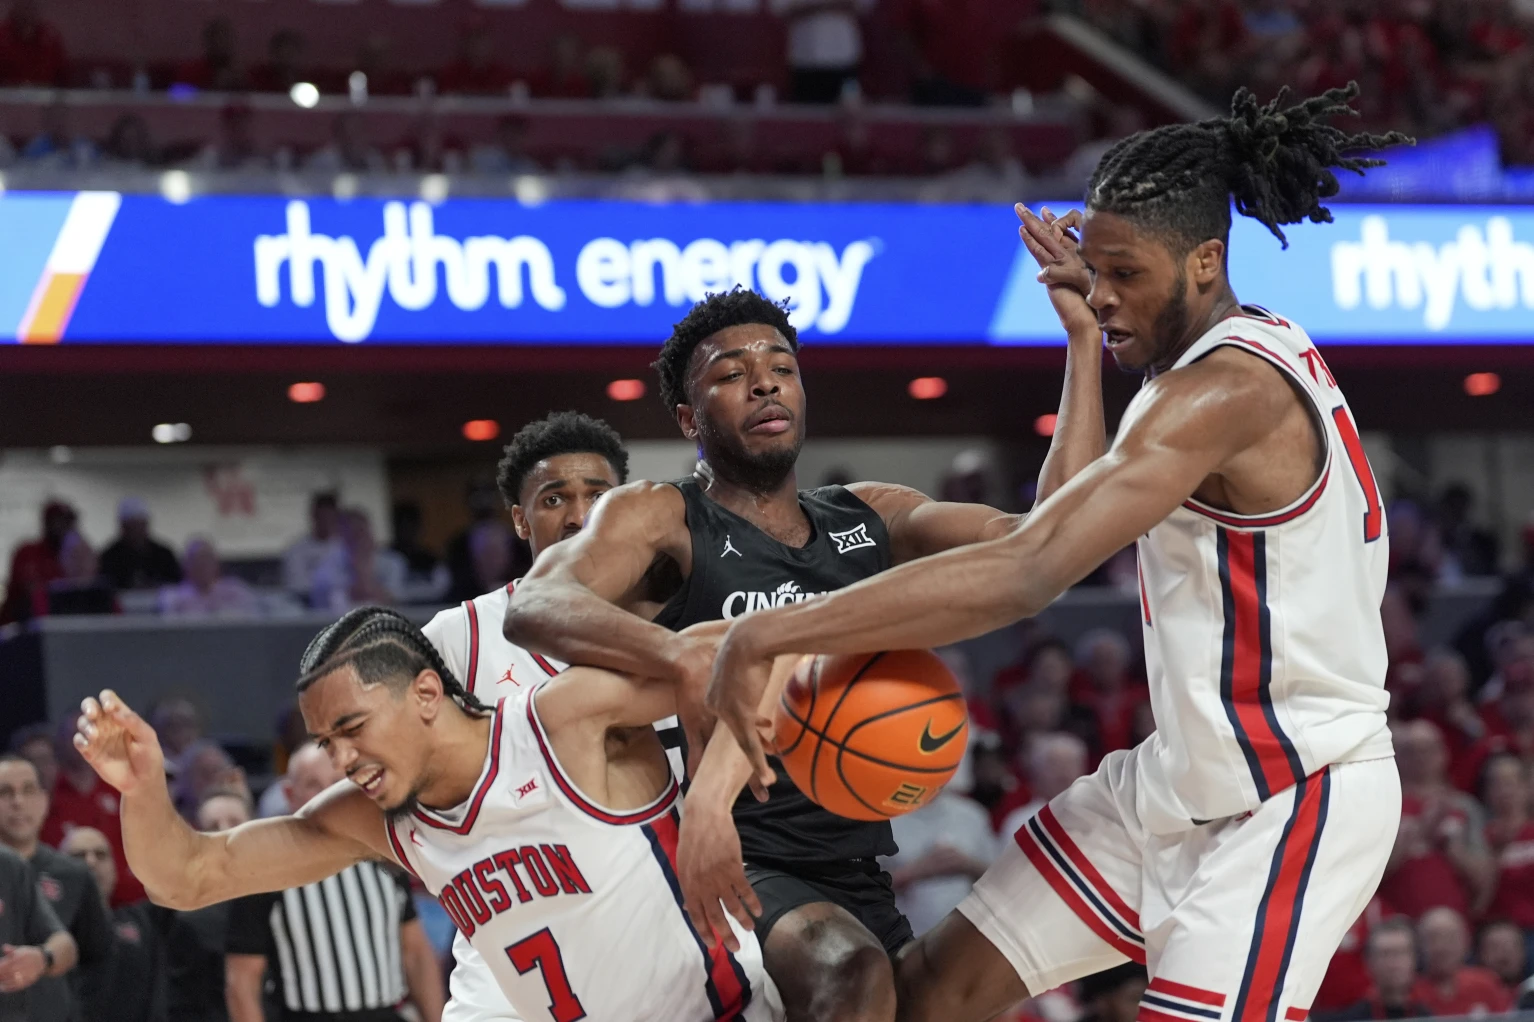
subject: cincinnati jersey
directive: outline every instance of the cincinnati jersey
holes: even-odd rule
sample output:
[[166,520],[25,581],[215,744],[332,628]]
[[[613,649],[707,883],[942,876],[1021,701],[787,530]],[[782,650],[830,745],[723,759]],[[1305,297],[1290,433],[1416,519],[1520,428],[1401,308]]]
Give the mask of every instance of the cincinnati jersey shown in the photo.
[[[487,705],[492,705],[501,698],[555,674],[568,666],[513,644],[505,638],[502,627],[507,605],[516,586],[515,582],[438,613],[422,629],[424,635],[441,654],[446,664],[473,695]],[[655,723],[677,778],[683,777],[685,763],[681,748],[681,730],[676,717],[672,716]]]
[[[735,617],[757,610],[810,599],[852,584],[887,569],[891,562],[887,529],[877,513],[843,486],[830,486],[800,491],[799,502],[811,524],[811,539],[801,548],[787,546],[711,500],[691,478],[673,483],[683,495],[692,545],[692,571],[681,588],[654,619],[674,631],[704,621]],[[735,803],[734,815],[745,859],[751,862],[838,862],[896,854],[890,823],[854,821],[829,813],[803,795],[775,760],[776,780],[765,803],[744,792]]]
[[395,856],[424,883],[489,967],[519,1018],[528,1022],[569,1022],[584,1018],[617,1022],[703,1022],[727,1019],[768,1022],[778,1014],[776,993],[767,979],[754,935],[737,929],[743,951],[709,950],[695,932],[683,908],[675,867],[679,788],[673,777],[657,800],[640,809],[614,811],[594,803],[563,773],[535,708],[536,684],[511,693],[496,704],[484,768],[467,801],[443,813],[422,808],[388,825]]
[[[1387,661],[1379,610],[1386,581],[1388,542],[1379,493],[1347,403],[1310,338],[1294,324],[1251,306],[1246,314],[1217,324],[1190,347],[1171,371],[1190,365],[1221,347],[1235,347],[1278,368],[1310,406],[1325,443],[1323,464],[1313,485],[1289,506],[1265,515],[1237,515],[1190,499],[1138,541],[1142,621],[1153,711],[1158,727],[1138,761],[1141,814],[1152,831],[1170,833],[1200,822],[1244,813],[1330,764],[1391,756],[1383,683]],[[1126,411],[1125,424],[1134,421],[1137,401]]]

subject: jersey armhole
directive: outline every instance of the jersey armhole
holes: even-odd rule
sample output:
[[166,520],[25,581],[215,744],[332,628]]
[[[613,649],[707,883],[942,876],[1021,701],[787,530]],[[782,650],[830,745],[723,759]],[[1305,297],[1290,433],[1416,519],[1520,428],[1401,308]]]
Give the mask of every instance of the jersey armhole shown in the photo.
[[1318,503],[1328,483],[1333,463],[1333,445],[1326,427],[1328,412],[1303,378],[1277,354],[1259,341],[1232,334],[1213,344],[1193,361],[1200,361],[1221,348],[1235,348],[1261,359],[1276,368],[1304,404],[1313,427],[1323,447],[1323,457],[1321,467],[1314,480],[1298,498],[1279,510],[1258,515],[1243,515],[1216,508],[1190,497],[1182,503],[1182,507],[1224,525],[1237,528],[1270,528],[1296,520]]

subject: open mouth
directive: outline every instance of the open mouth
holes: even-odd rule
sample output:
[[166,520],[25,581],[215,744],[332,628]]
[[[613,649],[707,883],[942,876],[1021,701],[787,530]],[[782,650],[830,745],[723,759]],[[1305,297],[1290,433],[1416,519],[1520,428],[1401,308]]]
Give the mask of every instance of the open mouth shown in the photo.
[[1134,336],[1132,333],[1120,329],[1104,328],[1104,335],[1107,346],[1111,349],[1122,346],[1132,341]]
[[792,424],[792,416],[784,407],[771,404],[748,419],[746,429],[747,433],[764,434],[780,434],[790,429]]
[[351,777],[352,781],[370,797],[375,797],[381,790],[384,777],[384,769],[377,767],[359,769]]

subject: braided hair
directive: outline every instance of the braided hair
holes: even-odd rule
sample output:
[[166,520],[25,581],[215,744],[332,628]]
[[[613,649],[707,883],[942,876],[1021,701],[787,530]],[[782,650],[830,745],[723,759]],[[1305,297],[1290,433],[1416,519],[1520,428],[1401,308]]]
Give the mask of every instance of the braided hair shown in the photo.
[[400,686],[416,677],[422,670],[431,669],[441,677],[445,693],[469,711],[485,713],[491,710],[465,688],[449,669],[440,655],[415,624],[398,612],[382,606],[362,606],[350,611],[316,635],[302,655],[297,690],[303,692],[320,679],[349,664],[354,668],[366,687],[384,683]]
[[1208,239],[1228,240],[1232,199],[1238,212],[1261,222],[1287,247],[1281,224],[1331,222],[1333,217],[1321,201],[1339,193],[1335,168],[1359,173],[1385,161],[1346,154],[1415,142],[1399,132],[1350,134],[1326,122],[1335,115],[1356,115],[1350,104],[1360,91],[1354,82],[1290,106],[1287,86],[1264,106],[1244,87],[1234,94],[1231,117],[1160,127],[1124,138],[1105,153],[1089,183],[1086,200],[1088,208],[1121,215],[1168,237],[1185,252]]

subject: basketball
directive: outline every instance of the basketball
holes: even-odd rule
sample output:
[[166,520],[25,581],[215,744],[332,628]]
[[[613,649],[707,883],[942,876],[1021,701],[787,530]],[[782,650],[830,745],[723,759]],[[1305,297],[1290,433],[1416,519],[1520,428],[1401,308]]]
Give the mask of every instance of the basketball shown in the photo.
[[898,817],[923,805],[952,778],[966,751],[968,725],[966,707],[957,679],[936,655],[926,650],[900,650],[870,654],[806,657],[799,662],[782,695],[776,714],[775,743],[784,769],[803,793],[830,812],[852,819],[875,820]]

